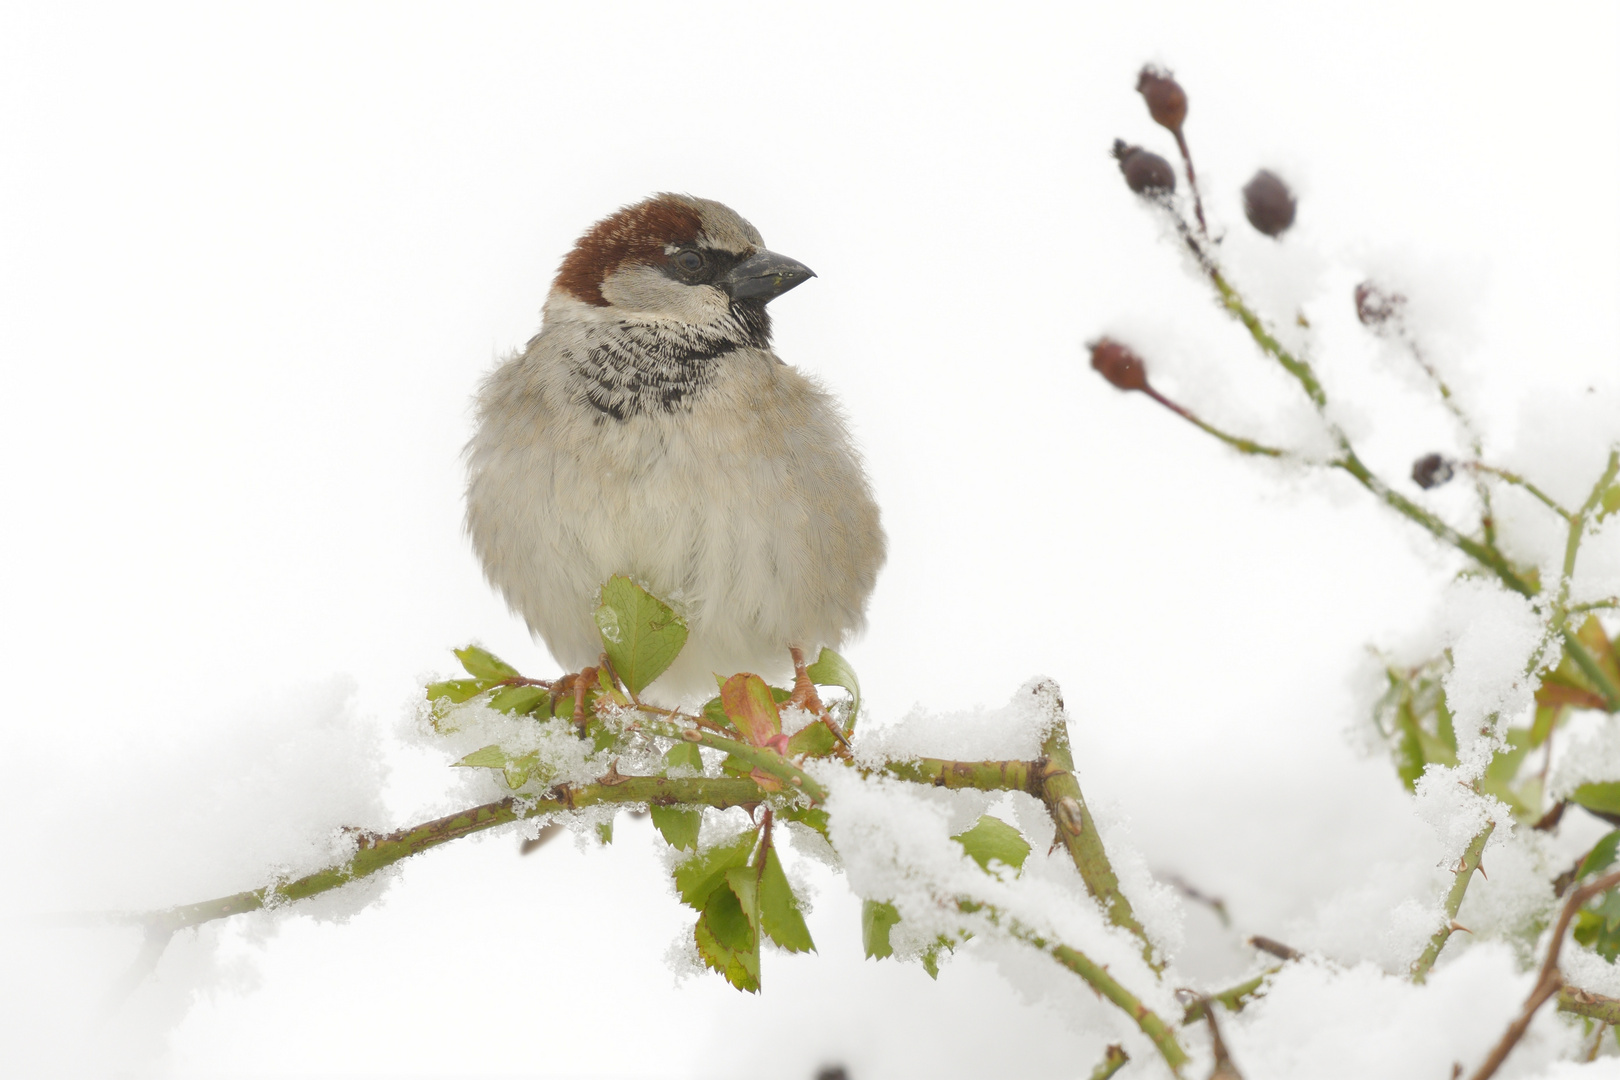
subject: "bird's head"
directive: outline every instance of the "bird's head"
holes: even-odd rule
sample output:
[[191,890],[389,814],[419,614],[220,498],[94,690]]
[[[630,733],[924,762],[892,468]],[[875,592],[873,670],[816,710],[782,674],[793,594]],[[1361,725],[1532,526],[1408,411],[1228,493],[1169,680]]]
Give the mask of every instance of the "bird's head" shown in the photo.
[[619,315],[636,315],[653,321],[671,319],[701,328],[745,324],[768,335],[763,305],[815,274],[801,263],[765,249],[760,233],[737,213],[719,202],[666,192],[623,208],[589,228],[564,259],[553,286],[553,294]]

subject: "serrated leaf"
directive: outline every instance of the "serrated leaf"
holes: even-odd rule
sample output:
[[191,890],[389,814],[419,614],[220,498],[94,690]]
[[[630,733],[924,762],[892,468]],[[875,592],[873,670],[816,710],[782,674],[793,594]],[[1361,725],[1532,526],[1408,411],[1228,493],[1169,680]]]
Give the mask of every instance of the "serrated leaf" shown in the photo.
[[818,721],[808,725],[789,738],[785,755],[791,757],[807,756],[819,757],[831,754],[838,744],[831,730],[823,723]]
[[953,837],[980,867],[988,871],[990,860],[997,860],[1017,870],[1021,868],[1031,849],[1030,845],[1016,828],[991,815],[984,815],[968,830]]
[[757,841],[757,835],[750,831],[744,833],[730,845],[720,846],[698,854],[678,865],[674,871],[674,881],[683,902],[701,911],[714,890],[722,884],[729,870],[746,865]]
[[521,677],[515,669],[479,646],[471,645],[454,651],[466,671],[475,678],[498,682],[506,679]]
[[892,904],[864,899],[862,906],[862,940],[866,957],[878,959],[892,957],[893,949],[890,940],[890,931],[901,920],[898,911]]
[[852,736],[858,718],[860,699],[859,682],[853,669],[842,656],[830,649],[823,647],[816,661],[805,669],[809,677],[817,685],[838,686],[847,690],[851,696],[850,710],[843,724],[846,737]]
[[472,752],[461,759],[452,764],[457,767],[475,767],[504,769],[508,760],[507,755],[498,744],[492,744]]
[[505,686],[492,695],[489,704],[491,708],[504,713],[519,715],[532,715],[542,711],[542,707],[549,704],[550,696],[549,692],[540,686]]
[[615,672],[633,694],[638,694],[668,668],[687,641],[687,625],[670,607],[624,576],[616,574],[602,587],[600,604],[595,613],[595,620],[606,652]]
[[816,831],[824,838],[829,838],[830,818],[826,811],[818,808],[791,806],[778,809],[777,814],[779,818],[798,822]]
[[783,869],[774,847],[767,850],[764,868],[759,877],[759,900],[760,922],[765,934],[779,946],[790,952],[814,951],[814,945],[792,889]]
[[1578,787],[1571,793],[1570,800],[1585,808],[1602,813],[1620,814],[1620,782],[1586,783]]
[[708,967],[721,973],[736,988],[750,992],[759,991],[759,940],[738,896],[731,887],[719,887],[711,893],[694,928],[694,937],[700,956]]
[[669,845],[678,850],[696,850],[702,819],[701,810],[674,807],[654,806],[649,807],[650,816],[653,824]]
[[614,823],[612,819],[607,821],[597,823],[595,828],[598,843],[605,846],[610,845],[613,841],[614,829]]
[[700,776],[703,772],[703,761],[698,744],[682,740],[676,743],[665,753],[664,758],[667,769],[681,767],[692,769]]
[[1602,838],[1583,859],[1576,873],[1576,882],[1589,875],[1599,873],[1606,869],[1615,861],[1617,850],[1620,845],[1620,829],[1616,829]]
[[721,702],[727,717],[748,742],[756,746],[765,746],[772,738],[781,734],[780,718],[770,688],[756,675],[741,673],[727,679],[721,689]]
[[757,871],[751,866],[729,869],[726,875],[726,886],[734,893],[748,922],[751,936],[757,938],[760,922],[758,879]]
[[926,973],[933,979],[937,981],[940,969],[939,962],[943,953],[951,950],[948,942],[943,938],[922,954],[921,963]]
[[425,689],[426,697],[429,702],[434,702],[447,697],[452,703],[459,704],[468,700],[489,689],[495,683],[484,679],[456,679],[427,684]]

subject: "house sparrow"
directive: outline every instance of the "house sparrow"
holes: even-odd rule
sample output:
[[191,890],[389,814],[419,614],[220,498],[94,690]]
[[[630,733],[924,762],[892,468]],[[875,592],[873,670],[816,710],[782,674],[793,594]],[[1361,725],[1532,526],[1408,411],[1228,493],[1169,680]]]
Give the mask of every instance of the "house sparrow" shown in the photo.
[[488,579],[567,670],[581,671],[601,654],[594,614],[602,584],[615,573],[629,575],[686,617],[690,636],[675,663],[641,696],[671,702],[715,692],[713,676],[748,671],[774,678],[796,663],[800,694],[809,689],[802,654],[838,644],[864,625],[864,607],[885,557],[885,539],[867,478],[833,397],[771,350],[767,302],[815,275],[801,263],[768,251],[755,227],[717,201],[660,193],[591,226],[564,259],[545,303],[540,334],[488,376],[477,399],[478,427],[468,447],[467,529]]

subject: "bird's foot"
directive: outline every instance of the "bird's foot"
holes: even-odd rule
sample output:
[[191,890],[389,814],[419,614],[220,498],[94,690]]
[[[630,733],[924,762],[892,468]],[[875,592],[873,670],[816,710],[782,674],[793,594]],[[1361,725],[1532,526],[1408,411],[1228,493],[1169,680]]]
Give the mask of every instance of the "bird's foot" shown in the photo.
[[809,675],[802,650],[796,646],[789,646],[795,670],[794,691],[784,704],[789,707],[801,708],[809,712],[833,734],[839,745],[841,756],[848,756],[850,749],[849,741],[822,702]]
[[564,675],[551,684],[553,694],[560,697],[571,692],[574,703],[572,717],[574,724],[578,727],[582,737],[585,733],[588,717],[585,706],[585,701],[588,690],[597,683],[598,669],[594,666],[587,666],[577,673]]

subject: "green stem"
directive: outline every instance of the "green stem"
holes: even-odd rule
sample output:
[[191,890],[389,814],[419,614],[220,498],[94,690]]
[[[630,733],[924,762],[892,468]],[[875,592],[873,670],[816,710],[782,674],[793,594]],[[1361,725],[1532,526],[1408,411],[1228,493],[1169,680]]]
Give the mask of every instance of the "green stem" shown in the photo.
[[1603,996],[1565,985],[1559,992],[1557,998],[1557,1006],[1558,1010],[1600,1021],[1612,1025],[1620,1026],[1620,999]]
[[1330,464],[1344,471],[1389,506],[1418,524],[1438,538],[1461,551],[1492,571],[1509,588],[1527,597],[1536,596],[1536,588],[1518,573],[1500,552],[1462,535],[1442,520],[1392,489],[1366,467],[1353,450],[1346,446],[1344,455]]
[[644,710],[644,719],[638,722],[638,726],[654,734],[696,743],[721,751],[781,781],[790,790],[804,794],[815,806],[826,802],[827,792],[819,783],[780,754],[766,747],[760,747],[725,737],[701,727],[682,727],[659,718],[648,719]]
[[1037,765],[1036,790],[1058,827],[1057,831],[1091,895],[1102,907],[1110,921],[1134,935],[1141,942],[1144,959],[1157,971],[1162,971],[1163,963],[1155,957],[1153,948],[1128,899],[1122,891],[1075,776],[1066,723],[1060,705],[1053,719],[1053,725],[1042,747],[1043,759]]
[[1143,392],[1156,402],[1197,427],[1243,453],[1258,456],[1281,457],[1286,456],[1286,451],[1261,444],[1252,440],[1232,435],[1206,422],[1186,408],[1167,398],[1149,385],[1143,388]]
[[1475,472],[1488,474],[1523,489],[1567,521],[1573,517],[1572,513],[1564,508],[1536,485],[1523,477],[1510,471],[1487,465],[1478,461],[1465,463],[1465,467]]
[[1205,1017],[1205,1001],[1218,1002],[1232,1012],[1239,1012],[1249,999],[1254,996],[1268,977],[1281,969],[1281,965],[1272,967],[1252,978],[1222,991],[1195,999],[1186,1006],[1183,1018],[1183,1025],[1189,1025]]
[[1023,791],[1038,797],[1038,763],[1018,760],[994,761],[960,761],[932,758],[921,758],[910,761],[885,763],[884,771],[902,780],[950,789],[973,789],[985,791]]
[[1204,262],[1206,271],[1214,284],[1225,308],[1241,322],[1262,350],[1272,357],[1296,380],[1319,411],[1325,410],[1327,403],[1325,393],[1310,364],[1296,358],[1266,329],[1262,320],[1245,302],[1241,296],[1227,281],[1213,261],[1206,258]]
[[[1173,1072],[1178,1075],[1189,1058],[1176,1040],[1173,1028],[1108,973],[1106,969],[1079,951],[1063,944],[1051,942],[1028,928],[1009,920],[1008,931],[1013,937],[1046,952],[1066,968],[1081,978],[1100,994],[1127,1014],[1156,1047]],[[996,921],[999,917],[993,908],[985,907],[985,911]]]
[[1568,609],[1569,613],[1584,613],[1596,610],[1620,608],[1620,597],[1608,597],[1600,600],[1570,605]]
[[691,804],[720,808],[755,805],[764,801],[767,793],[747,778],[672,778],[632,776],[571,788],[561,788],[544,798],[510,797],[379,836],[366,836],[354,856],[344,865],[327,868],[294,880],[207,901],[174,907],[147,916],[120,916],[119,921],[140,922],[159,930],[169,931],[312,897],[368,876],[406,858],[461,837],[528,818],[600,804],[644,803],[663,806]]
[[1090,1076],[1090,1080],[1107,1080],[1120,1070],[1130,1059],[1120,1044],[1111,1044],[1106,1048],[1104,1058],[1094,1069]]
[[1488,822],[1484,829],[1473,838],[1463,854],[1461,866],[1454,873],[1454,880],[1445,900],[1444,911],[1444,925],[1435,932],[1424,952],[1412,965],[1408,977],[1415,983],[1422,984],[1457,926],[1455,920],[1460,909],[1473,874],[1479,869],[1483,851],[1495,827],[1495,822]]

